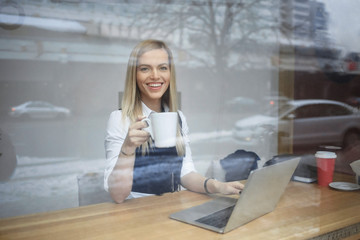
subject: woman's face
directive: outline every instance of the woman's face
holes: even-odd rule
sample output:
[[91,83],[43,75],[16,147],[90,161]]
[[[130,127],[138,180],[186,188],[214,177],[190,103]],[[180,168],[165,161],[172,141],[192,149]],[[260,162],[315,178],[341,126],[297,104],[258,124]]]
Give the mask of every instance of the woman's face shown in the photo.
[[141,99],[146,105],[161,104],[161,98],[168,88],[170,81],[170,68],[169,63],[168,56],[167,52],[163,49],[155,49],[144,53],[144,54],[139,57],[136,77],[137,79],[137,85],[140,91]]

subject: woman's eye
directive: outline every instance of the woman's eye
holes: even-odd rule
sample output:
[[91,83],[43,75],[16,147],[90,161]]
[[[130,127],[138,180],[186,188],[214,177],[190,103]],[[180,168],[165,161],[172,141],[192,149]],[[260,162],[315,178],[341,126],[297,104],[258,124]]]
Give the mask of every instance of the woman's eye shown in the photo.
[[148,72],[149,70],[149,68],[147,67],[141,67],[138,69],[142,72]]
[[160,70],[163,71],[167,71],[168,69],[168,67],[167,66],[164,66],[160,67]]

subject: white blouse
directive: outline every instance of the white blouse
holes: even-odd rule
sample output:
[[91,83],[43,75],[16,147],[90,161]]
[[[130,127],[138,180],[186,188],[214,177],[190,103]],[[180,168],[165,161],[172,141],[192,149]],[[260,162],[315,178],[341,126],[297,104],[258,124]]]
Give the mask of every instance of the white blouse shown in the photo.
[[[124,122],[122,119],[122,110],[116,110],[111,113],[108,122],[106,132],[105,140],[106,162],[105,170],[104,175],[104,187],[107,192],[108,190],[108,179],[116,164],[119,156],[122,145],[127,135],[128,130],[130,125],[130,121],[127,117]],[[190,141],[188,135],[189,130],[185,117],[181,111],[178,111],[182,122],[182,133],[185,144],[185,148],[186,152],[183,159],[183,163],[181,171],[181,177],[182,177],[191,172],[196,172],[192,158],[190,146],[189,145]],[[152,195],[143,193],[131,192],[128,198],[134,198]],[[149,117],[150,113],[153,111],[147,107],[144,103],[142,103],[143,115]],[[165,107],[165,111],[169,111],[168,107]]]

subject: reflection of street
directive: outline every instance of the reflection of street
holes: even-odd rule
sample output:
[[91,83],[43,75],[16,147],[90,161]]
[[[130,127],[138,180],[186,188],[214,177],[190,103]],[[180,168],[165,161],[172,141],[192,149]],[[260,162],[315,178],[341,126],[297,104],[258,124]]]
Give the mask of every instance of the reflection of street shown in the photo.
[[14,174],[10,180],[0,183],[0,218],[26,214],[56,210],[78,206],[78,197],[77,176],[87,172],[99,171],[103,171],[104,167],[104,159],[88,159],[66,158],[46,158],[24,157],[18,157],[18,165]]
[[[213,160],[219,160],[240,149],[254,152],[264,161],[269,159],[276,154],[277,148],[277,142],[276,135],[267,137],[261,144],[255,144],[250,146],[237,141],[233,136],[233,131],[235,123],[238,120],[248,117],[250,113],[246,111],[242,111],[242,106],[224,106],[222,112],[215,111],[212,113],[193,113],[193,114],[185,112],[190,130],[190,144],[195,166],[198,171],[205,175]],[[250,110],[254,114],[259,113],[264,109],[260,107]]]
[[267,139],[269,135],[279,134],[282,145],[289,144],[290,136],[294,147],[303,146],[317,146],[333,144],[339,146],[348,146],[353,142],[360,138],[359,132],[360,128],[360,116],[358,110],[342,102],[320,99],[308,99],[306,100],[295,100],[286,102],[278,108],[273,108],[267,113],[256,115],[237,121],[234,130],[234,136],[241,144],[254,145],[258,146],[264,138]]
[[106,126],[107,115],[104,119],[96,118],[72,118],[64,120],[15,120],[3,119],[1,125],[1,129],[8,133],[14,147],[17,157],[17,165],[15,171],[9,180],[0,182],[0,217],[6,217],[73,207],[78,206],[77,176],[83,173],[104,170],[104,133]]
[[102,118],[86,117],[65,119],[61,120],[57,119],[53,120],[12,120],[8,119],[2,123],[2,129],[9,134],[15,148],[17,155],[23,156],[46,157],[82,157],[99,158],[104,156],[104,147],[103,149],[104,134],[106,126],[107,116]]
[[63,107],[56,106],[47,102],[41,101],[29,101],[17,106],[13,106],[9,114],[11,117],[24,119],[37,118],[39,119],[44,118],[44,119],[57,118],[63,119],[70,116],[72,112],[68,109]]

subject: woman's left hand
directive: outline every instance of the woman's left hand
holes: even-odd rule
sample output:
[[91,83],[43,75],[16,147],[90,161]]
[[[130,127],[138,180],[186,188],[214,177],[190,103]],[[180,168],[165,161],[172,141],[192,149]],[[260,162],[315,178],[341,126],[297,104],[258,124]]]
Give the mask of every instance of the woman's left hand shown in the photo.
[[215,181],[214,185],[217,190],[216,192],[223,194],[239,194],[244,187],[245,186],[241,183],[237,181],[229,182],[223,182]]
[[207,193],[217,193],[229,195],[232,194],[239,194],[244,187],[245,186],[241,183],[237,181],[229,182],[221,182],[214,179],[209,179],[206,181],[204,177],[198,173],[192,172],[191,172],[181,178],[181,184],[186,188],[191,191],[205,193],[207,188]]

